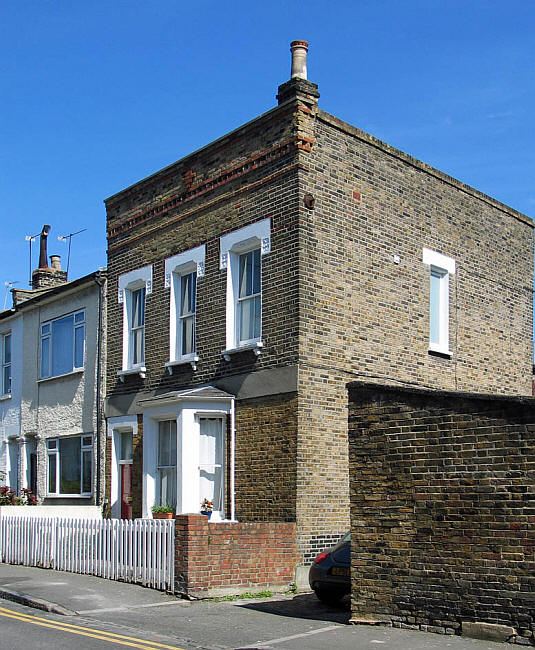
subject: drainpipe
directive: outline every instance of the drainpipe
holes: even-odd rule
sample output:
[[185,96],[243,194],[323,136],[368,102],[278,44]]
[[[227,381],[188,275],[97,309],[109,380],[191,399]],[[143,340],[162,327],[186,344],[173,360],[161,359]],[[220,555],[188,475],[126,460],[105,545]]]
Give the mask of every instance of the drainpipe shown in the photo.
[[101,493],[101,422],[102,413],[101,400],[101,376],[102,354],[101,350],[102,340],[102,321],[103,311],[102,306],[103,300],[104,282],[98,273],[95,276],[95,281],[99,288],[98,295],[98,317],[97,340],[96,375],[96,438],[97,442],[96,483],[96,505],[100,507],[102,502]]
[[233,397],[231,401],[230,424],[231,448],[231,454],[230,463],[231,467],[230,484],[230,497],[231,521],[235,521],[235,400]]

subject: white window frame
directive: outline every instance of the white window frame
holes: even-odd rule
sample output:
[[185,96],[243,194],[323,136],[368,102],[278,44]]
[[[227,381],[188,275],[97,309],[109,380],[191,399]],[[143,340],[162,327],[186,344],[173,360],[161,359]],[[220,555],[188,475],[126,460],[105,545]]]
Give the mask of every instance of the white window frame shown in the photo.
[[[86,322],[85,309],[80,309],[40,323],[40,343],[39,348],[40,352],[39,359],[39,376],[40,380],[49,379],[83,371],[85,362],[86,332]],[[73,320],[73,338],[72,361],[72,368],[68,371],[57,374],[53,374],[53,351],[54,347],[53,334],[53,324],[71,316]],[[82,361],[81,365],[76,365],[76,331],[83,330],[83,338]],[[48,341],[48,373],[44,374],[43,363],[43,345],[44,341]]]
[[206,249],[205,245],[201,245],[165,260],[165,287],[170,289],[170,315],[169,338],[169,361],[164,364],[171,375],[175,366],[189,363],[195,371],[198,360],[196,345],[196,333],[197,327],[196,308],[193,314],[194,350],[188,354],[182,354],[183,319],[181,318],[182,306],[181,285],[183,277],[192,273],[196,273],[195,283],[196,283],[195,291],[197,296],[198,283],[199,279],[204,277],[205,271],[205,261]]
[[[47,497],[61,497],[66,498],[89,497],[93,496],[94,466],[94,455],[93,446],[94,438],[92,434],[81,434],[73,436],[63,436],[51,438],[47,438],[46,443],[47,462],[46,471],[46,493]],[[80,493],[62,493],[59,491],[61,483],[60,478],[61,465],[60,460],[60,442],[67,439],[80,439]],[[84,454],[90,453],[91,459],[91,475],[90,477],[91,489],[88,493],[83,491],[84,479]],[[55,463],[55,491],[50,491],[50,479],[49,474],[51,461]],[[86,442],[89,438],[91,442]]]
[[[11,396],[12,390],[12,362],[13,360],[12,331],[7,331],[0,334],[0,343],[1,347],[0,352],[0,364],[1,368],[0,385],[0,397],[6,397]],[[6,349],[6,341],[9,340],[9,346],[10,358],[7,362],[5,353]],[[9,385],[6,387],[6,372],[9,368]]]
[[[268,218],[227,234],[220,238],[220,269],[227,269],[226,316],[226,347],[221,353],[228,362],[234,353],[249,349],[253,350],[256,355],[260,354],[263,346],[262,333],[262,315],[260,325],[260,336],[244,341],[240,341],[238,324],[239,302],[239,274],[240,256],[253,250],[260,249],[260,268],[262,269],[262,257],[271,252],[271,220]],[[260,285],[261,283],[260,298],[262,303],[262,270],[261,271]]]
[[[423,248],[423,263],[429,267],[429,338],[428,351],[434,352],[452,357],[449,342],[449,284],[450,276],[454,275],[456,271],[456,264],[454,259],[427,248]],[[438,286],[437,314],[432,313],[433,306],[432,295],[432,278],[438,279]],[[431,323],[435,317],[438,327],[438,340],[432,340]]]
[[[131,374],[139,374],[141,378],[145,377],[146,370],[145,361],[146,355],[145,338],[147,297],[152,293],[152,265],[148,265],[119,276],[118,283],[118,302],[123,305],[123,336],[122,359],[122,369],[117,372],[117,374],[123,382],[125,376]],[[143,328],[143,360],[137,363],[133,363],[133,350],[131,321],[132,323],[133,293],[140,289],[145,289],[145,294]]]

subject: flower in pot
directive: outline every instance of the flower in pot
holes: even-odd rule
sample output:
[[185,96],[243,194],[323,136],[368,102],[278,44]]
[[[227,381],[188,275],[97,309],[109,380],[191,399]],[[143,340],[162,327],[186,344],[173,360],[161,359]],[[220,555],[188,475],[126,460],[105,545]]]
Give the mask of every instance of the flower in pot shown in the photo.
[[211,517],[211,515],[213,508],[213,502],[206,498],[205,497],[201,503],[201,513],[209,518]]
[[153,519],[174,519],[175,509],[173,506],[166,504],[164,505],[156,505],[152,507]]

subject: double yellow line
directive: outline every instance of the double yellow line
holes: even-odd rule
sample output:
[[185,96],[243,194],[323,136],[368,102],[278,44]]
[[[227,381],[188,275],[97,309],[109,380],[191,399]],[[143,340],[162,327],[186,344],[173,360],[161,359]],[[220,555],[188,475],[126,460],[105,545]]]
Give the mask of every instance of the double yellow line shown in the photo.
[[61,622],[20,613],[6,608],[0,607],[0,616],[17,620],[39,626],[46,627],[82,636],[98,639],[112,643],[147,650],[163,649],[168,650],[184,650],[184,649],[142,639],[116,634],[95,629]]

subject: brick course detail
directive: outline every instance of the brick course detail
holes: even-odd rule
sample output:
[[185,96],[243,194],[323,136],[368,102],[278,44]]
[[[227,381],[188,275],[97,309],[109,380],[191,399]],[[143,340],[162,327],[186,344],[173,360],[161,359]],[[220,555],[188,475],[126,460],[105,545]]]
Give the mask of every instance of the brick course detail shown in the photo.
[[397,625],[414,626],[444,633],[459,633],[461,621],[480,621],[513,626],[525,642],[535,631],[535,487],[535,400],[528,398],[512,398],[368,385],[356,382],[349,385],[350,487],[352,550],[352,613],[355,618],[372,615],[387,617]]

